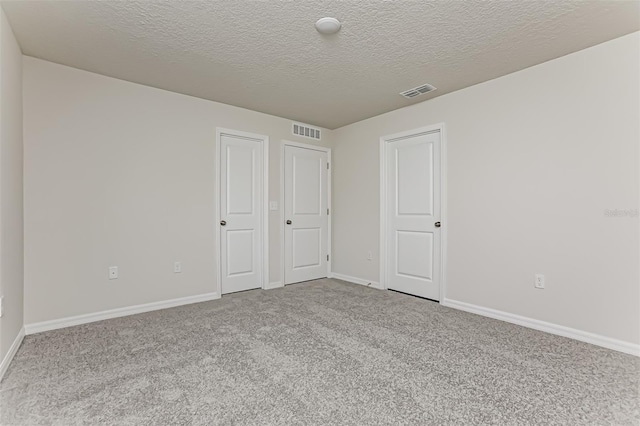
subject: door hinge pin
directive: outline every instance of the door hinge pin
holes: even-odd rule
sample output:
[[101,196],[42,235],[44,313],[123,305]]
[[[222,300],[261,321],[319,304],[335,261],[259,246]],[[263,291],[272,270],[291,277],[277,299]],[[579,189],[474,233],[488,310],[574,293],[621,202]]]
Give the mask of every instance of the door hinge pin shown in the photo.
[[329,261],[329,255],[327,255],[327,261]]
[[330,163],[327,163],[327,169],[331,168],[330,167]]

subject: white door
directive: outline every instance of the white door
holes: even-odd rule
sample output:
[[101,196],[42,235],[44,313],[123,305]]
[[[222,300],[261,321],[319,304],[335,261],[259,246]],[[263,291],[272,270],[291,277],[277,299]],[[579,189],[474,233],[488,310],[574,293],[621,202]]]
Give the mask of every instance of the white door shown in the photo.
[[221,290],[222,294],[262,287],[263,271],[262,258],[263,236],[263,142],[259,140],[222,133],[220,137],[220,259]]
[[285,261],[285,270],[284,283],[287,284],[327,277],[328,253],[328,190],[327,186],[328,166],[327,152],[293,146],[285,145],[284,152],[285,167],[284,175]]
[[440,300],[441,258],[440,212],[441,210],[440,131],[416,134],[386,141],[387,207],[386,215],[387,231],[386,237],[387,245],[387,288],[435,300]]

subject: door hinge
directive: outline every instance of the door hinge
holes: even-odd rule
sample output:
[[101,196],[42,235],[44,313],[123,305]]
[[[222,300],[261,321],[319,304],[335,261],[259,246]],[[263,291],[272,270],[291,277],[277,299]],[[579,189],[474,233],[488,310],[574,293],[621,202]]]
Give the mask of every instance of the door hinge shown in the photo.
[[327,261],[329,261],[329,255],[327,255]]
[[327,169],[330,169],[330,163],[327,163]]
[[331,214],[330,213],[330,211],[327,207],[327,215]]

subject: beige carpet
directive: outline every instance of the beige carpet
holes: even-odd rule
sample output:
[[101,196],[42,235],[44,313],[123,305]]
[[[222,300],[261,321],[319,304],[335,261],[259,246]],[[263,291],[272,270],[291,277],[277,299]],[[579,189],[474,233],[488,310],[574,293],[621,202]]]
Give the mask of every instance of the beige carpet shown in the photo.
[[0,387],[0,425],[292,425],[296,424],[339,425],[415,424],[586,425],[637,425],[640,421],[639,387],[640,359],[568,339],[450,309],[432,302],[393,292],[386,292],[332,280],[321,280],[268,291],[257,290],[225,296],[220,300],[100,322],[26,337]]

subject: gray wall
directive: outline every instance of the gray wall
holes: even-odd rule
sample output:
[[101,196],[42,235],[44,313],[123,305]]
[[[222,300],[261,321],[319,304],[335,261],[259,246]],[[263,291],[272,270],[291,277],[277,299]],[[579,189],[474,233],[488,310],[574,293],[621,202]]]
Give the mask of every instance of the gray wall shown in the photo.
[[[25,163],[25,323],[29,324],[135,305],[218,292],[215,265],[215,153],[216,126],[270,136],[270,200],[280,201],[280,144],[282,139],[297,140],[292,134],[290,120],[120,80],[24,56]],[[280,282],[280,243],[281,227],[279,211],[270,211],[270,282]],[[119,280],[107,280],[107,268],[112,265],[119,266]],[[182,261],[182,274],[173,274],[173,261]],[[331,132],[324,130],[322,145],[331,145]],[[313,143],[310,139],[297,138],[298,142]]]
[[22,111],[22,54],[4,13],[0,7],[0,161],[0,296],[4,296],[4,312],[0,322],[0,362],[4,359],[23,326],[23,134]]
[[[379,282],[379,137],[441,122],[446,124],[448,151],[448,233],[447,298],[561,325],[632,343],[640,343],[639,217],[608,217],[606,209],[639,209],[639,32],[561,58],[406,108],[343,127],[334,131],[333,220],[334,272]],[[546,290],[534,289],[535,273],[546,274]],[[368,251],[375,253],[373,261],[365,259]]]

